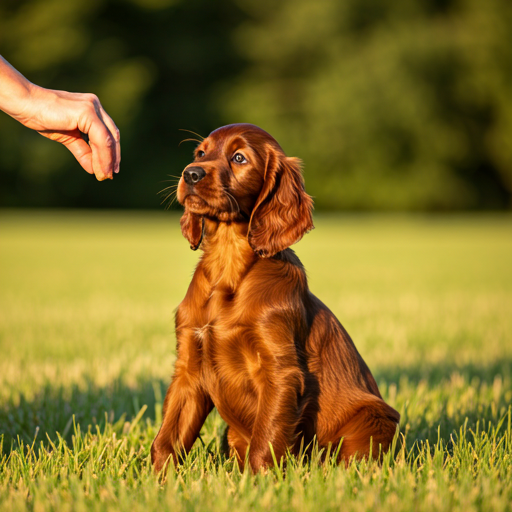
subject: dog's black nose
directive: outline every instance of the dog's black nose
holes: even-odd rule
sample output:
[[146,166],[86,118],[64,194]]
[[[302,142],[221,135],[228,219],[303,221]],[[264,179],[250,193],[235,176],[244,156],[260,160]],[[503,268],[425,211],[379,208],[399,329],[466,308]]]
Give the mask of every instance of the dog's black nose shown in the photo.
[[183,177],[185,181],[188,185],[194,185],[204,178],[206,172],[200,167],[194,167],[196,166],[187,168],[183,172]]

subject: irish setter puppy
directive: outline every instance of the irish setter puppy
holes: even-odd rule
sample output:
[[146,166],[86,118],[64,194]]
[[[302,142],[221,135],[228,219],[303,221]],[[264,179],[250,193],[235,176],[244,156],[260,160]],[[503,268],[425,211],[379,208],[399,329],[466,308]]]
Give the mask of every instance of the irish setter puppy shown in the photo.
[[156,471],[163,470],[171,456],[176,463],[179,456],[191,449],[208,414],[215,406],[228,425],[227,439],[231,450],[242,466],[247,459],[253,471],[273,463],[270,443],[278,462],[288,449],[297,454],[302,440],[307,445],[315,436],[321,447],[342,442],[338,459],[347,461],[351,457],[377,456],[389,447],[399,423],[400,415],[383,401],[374,378],[345,330],[330,310],[309,291],[305,269],[290,247],[312,228],[312,198],[305,193],[300,159],[287,157],[275,139],[258,127],[250,124],[235,124],[216,129],[196,147],[194,162],[185,167],[177,189],[177,198],[184,208],[181,224],[183,234],[195,251],[200,246],[203,252],[185,297],[178,308],[176,316],[177,358],[173,379],[165,397],[162,426],[152,445],[151,456]]

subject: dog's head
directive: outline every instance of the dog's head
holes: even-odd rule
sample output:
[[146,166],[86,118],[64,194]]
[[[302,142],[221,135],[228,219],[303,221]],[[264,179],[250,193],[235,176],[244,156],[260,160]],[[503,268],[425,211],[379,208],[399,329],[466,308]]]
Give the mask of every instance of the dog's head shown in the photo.
[[181,223],[182,231],[194,250],[201,244],[203,217],[212,218],[222,222],[249,222],[248,241],[255,252],[262,257],[269,257],[299,241],[306,232],[313,228],[312,215],[313,202],[310,196],[305,192],[300,159],[287,157],[275,139],[259,127],[249,124],[233,124],[216,129],[196,147],[194,161],[184,169],[177,190],[177,199],[185,208]]

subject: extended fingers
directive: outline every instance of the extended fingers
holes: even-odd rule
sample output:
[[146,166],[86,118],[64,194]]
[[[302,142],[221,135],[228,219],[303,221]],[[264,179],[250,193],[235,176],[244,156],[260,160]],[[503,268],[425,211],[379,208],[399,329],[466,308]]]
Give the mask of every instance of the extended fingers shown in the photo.
[[89,143],[92,153],[92,162],[94,174],[99,181],[106,179],[112,179],[115,163],[115,140],[110,132],[102,122],[98,120],[91,125],[91,129],[88,133],[89,139]]
[[88,95],[90,103],[83,114],[79,126],[80,130],[88,135],[90,148],[92,153],[92,165],[93,171],[99,181],[113,178],[113,173],[118,171],[119,167],[120,153],[119,131],[112,120],[104,110],[101,105],[98,98],[93,95]]
[[115,142],[115,155],[114,172],[117,173],[119,172],[121,157],[120,134],[119,130],[110,116],[106,112],[100,104],[100,113],[103,121],[109,130],[113,137]]

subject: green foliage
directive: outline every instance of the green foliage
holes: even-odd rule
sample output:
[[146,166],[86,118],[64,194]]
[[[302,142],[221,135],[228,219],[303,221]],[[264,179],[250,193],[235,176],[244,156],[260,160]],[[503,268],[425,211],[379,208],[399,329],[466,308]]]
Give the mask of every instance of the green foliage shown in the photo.
[[0,205],[56,206],[159,207],[161,199],[157,196],[170,174],[179,175],[192,154],[192,144],[178,145],[185,137],[181,128],[207,133],[219,124],[213,112],[210,87],[221,79],[227,79],[235,73],[238,60],[230,49],[229,35],[220,21],[236,24],[239,16],[229,0],[210,2],[195,0],[189,2],[164,0],[8,0],[0,5],[0,52],[34,83],[51,88],[96,93],[122,133],[122,171],[115,179],[116,183],[97,183],[95,179],[83,172],[65,148],[50,143],[2,114],[0,118]]
[[79,170],[67,151],[31,133],[0,115],[0,167],[2,184],[0,199],[4,205],[36,205],[158,207],[157,193],[168,174],[178,175],[190,157],[190,147],[177,145],[184,137],[179,128],[191,129],[204,135],[222,124],[253,121],[273,134],[289,154],[304,159],[308,189],[320,209],[443,210],[447,209],[510,208],[512,190],[512,95],[512,8],[509,0],[445,0],[410,2],[403,0],[283,0],[277,3],[270,0],[73,0],[5,0],[0,7],[0,51],[34,82],[48,87],[96,92],[121,129],[123,140],[123,170],[114,184],[98,184]]
[[276,9],[273,2],[237,1],[253,13],[256,19],[242,25],[235,33],[237,47],[250,64],[234,85],[221,94],[228,113],[225,120],[243,115],[275,134],[289,152],[300,155],[306,162],[306,180],[318,206],[331,208],[432,209],[490,207],[508,204],[512,188],[512,151],[507,141],[512,130],[512,101],[509,92],[512,88],[512,46],[506,42],[511,29],[512,12],[510,3],[505,1],[478,2],[473,0],[429,2],[385,1],[287,0]]
[[321,462],[318,450],[308,457],[289,459],[287,465],[255,476],[240,471],[220,450],[225,424],[214,410],[188,458],[162,482],[150,472],[149,449],[161,421],[162,401],[174,364],[173,310],[185,294],[197,256],[181,236],[177,214],[55,211],[2,212],[2,243],[0,250],[0,432],[0,503],[1,511],[44,510],[308,510],[459,511],[507,511],[512,503],[512,378],[511,309],[512,301],[512,217],[503,215],[466,216],[316,216],[316,228],[295,249],[308,270],[311,289],[340,317],[375,376],[385,400],[402,413],[401,435],[396,441],[396,455],[387,455],[381,465],[372,460],[351,464],[346,468]]

